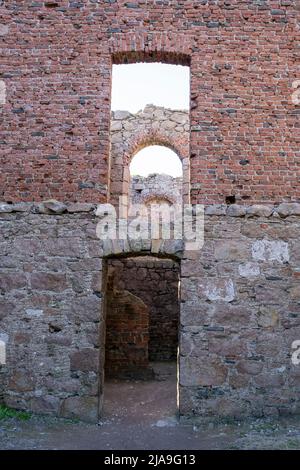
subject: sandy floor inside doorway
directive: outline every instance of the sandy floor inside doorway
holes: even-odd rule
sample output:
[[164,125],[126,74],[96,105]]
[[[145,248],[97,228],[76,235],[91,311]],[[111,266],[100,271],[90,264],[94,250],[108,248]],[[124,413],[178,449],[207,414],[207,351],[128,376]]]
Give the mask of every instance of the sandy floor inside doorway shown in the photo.
[[176,363],[153,363],[149,365],[154,369],[155,379],[148,381],[131,381],[109,380],[105,383],[104,394],[104,408],[103,421],[110,420],[122,421],[125,419],[128,424],[133,423],[144,424],[156,421],[163,426],[164,424],[176,422],[177,418],[177,376]]

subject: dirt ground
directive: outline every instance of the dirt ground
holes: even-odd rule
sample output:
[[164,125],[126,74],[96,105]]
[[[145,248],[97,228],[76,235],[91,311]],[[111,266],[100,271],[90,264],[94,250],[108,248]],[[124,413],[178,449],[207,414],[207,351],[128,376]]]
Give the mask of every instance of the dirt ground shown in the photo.
[[216,424],[211,422],[202,426],[190,424],[186,425],[179,422],[176,417],[176,378],[174,366],[156,366],[156,380],[148,382],[111,381],[106,383],[104,416],[98,426],[49,417],[33,416],[27,421],[21,421],[15,418],[0,421],[0,449],[46,449],[129,450],[143,449],[148,450],[247,449],[300,449],[300,418],[292,417],[278,420],[260,419],[244,422]]

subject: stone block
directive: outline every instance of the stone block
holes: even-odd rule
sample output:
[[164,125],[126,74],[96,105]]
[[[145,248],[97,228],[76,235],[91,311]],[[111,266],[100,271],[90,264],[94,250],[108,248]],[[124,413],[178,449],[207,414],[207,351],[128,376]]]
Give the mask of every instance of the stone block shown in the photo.
[[12,210],[12,206],[11,204],[7,204],[2,202],[0,202],[0,213],[8,213],[12,212],[13,208]]
[[278,326],[279,321],[279,316],[278,312],[275,308],[269,307],[265,307],[261,306],[257,314],[257,321],[258,325],[265,328]]
[[65,237],[51,238],[49,237],[43,242],[42,247],[43,251],[49,256],[62,257],[79,258],[84,257],[84,244],[82,240],[78,237],[70,236],[72,237]]
[[221,304],[222,303],[213,305],[210,316],[210,321],[214,324],[219,325],[223,325],[229,327],[234,327],[239,329],[242,327],[249,327],[252,323],[252,317],[253,311],[249,304],[243,305]]
[[4,35],[8,34],[9,30],[9,25],[7,24],[1,23],[0,26],[0,36],[4,36]]
[[75,298],[72,303],[70,312],[68,313],[68,317],[72,320],[80,323],[89,322],[97,322],[100,320],[101,304],[101,299],[96,295],[87,295],[77,299]]
[[289,291],[290,298],[297,301],[300,301],[300,285],[298,284],[293,286],[292,286]]
[[250,249],[247,243],[240,240],[227,240],[225,241],[215,242],[215,250],[214,254],[216,260],[227,261],[241,261],[249,259],[250,255]]
[[227,206],[224,204],[214,204],[216,205],[211,205],[205,206],[205,215],[210,216],[215,216],[226,215]]
[[272,214],[274,210],[274,206],[272,205],[263,205],[257,204],[255,205],[254,205],[247,207],[246,213],[248,217],[270,217]]
[[21,202],[13,204],[12,208],[13,212],[20,212],[24,213],[26,212],[30,212],[33,206],[33,204],[31,203],[24,202]]
[[37,272],[35,272],[30,275],[31,288],[36,290],[47,291],[52,291],[61,292],[67,289],[68,286],[65,274],[61,273]]
[[243,359],[237,363],[237,370],[239,373],[251,375],[256,375],[260,373],[262,371],[263,367],[263,363],[260,361]]
[[127,111],[119,110],[113,112],[113,116],[112,120],[123,120],[128,118],[132,115]]
[[240,264],[238,267],[238,271],[240,276],[242,277],[249,278],[249,279],[254,278],[260,275],[260,268],[258,264],[253,262],[246,262],[248,263]]
[[284,241],[278,240],[272,241],[265,239],[261,240],[256,240],[252,245],[252,256],[254,260],[261,261],[276,261],[280,263],[285,263],[289,261],[289,250],[288,243]]
[[209,317],[210,307],[209,305],[198,302],[191,302],[188,301],[181,303],[180,312],[180,319],[181,325],[186,326],[198,326],[202,325],[206,323]]
[[60,415],[65,418],[74,419],[78,419],[90,423],[98,423],[98,397],[82,396],[73,396],[65,399],[62,404]]
[[13,370],[10,375],[8,386],[9,389],[15,392],[25,392],[34,390],[35,386],[35,385],[34,381],[29,372],[30,371],[24,370],[20,370],[16,369],[18,370]]
[[60,400],[59,398],[52,395],[44,395],[40,397],[35,397],[31,399],[30,404],[30,408],[33,413],[44,414],[58,414],[60,406]]
[[234,204],[230,205],[229,205],[226,212],[227,216],[234,217],[243,217],[245,216],[247,211],[247,207],[245,206]]
[[243,340],[237,337],[221,338],[223,337],[212,337],[208,342],[208,348],[209,352],[216,354],[223,357],[237,358],[246,352],[246,346],[247,346]]
[[96,207],[96,205],[91,203],[70,203],[68,204],[67,205],[67,211],[70,213],[76,213],[83,212],[85,213],[93,211]]
[[224,384],[226,380],[228,371],[226,366],[219,360],[209,356],[193,357],[180,357],[180,384],[184,386],[218,386]]
[[4,272],[3,271],[0,275],[0,291],[6,292],[27,287],[27,281],[26,277],[24,273]]
[[97,349],[85,348],[78,351],[74,352],[70,354],[70,370],[75,371],[85,371],[83,372],[92,371],[97,372],[99,367],[99,350]]
[[[0,321],[4,319],[5,317],[9,315],[13,315],[14,310],[16,306],[14,302],[6,300],[0,297]],[[1,273],[0,276],[1,278]]]
[[47,201],[43,201],[39,206],[40,209],[43,213],[43,207],[45,211],[46,212],[56,214],[61,214],[67,211],[67,207],[66,204],[63,203],[53,199]]
[[235,299],[236,294],[235,293],[235,289],[233,281],[230,279],[219,279],[213,278],[215,279],[210,279],[206,280],[202,286],[205,295],[208,300],[213,301],[221,301],[230,302]]
[[276,212],[281,216],[279,217],[286,217],[294,215],[299,216],[300,214],[300,203],[282,203],[276,208]]

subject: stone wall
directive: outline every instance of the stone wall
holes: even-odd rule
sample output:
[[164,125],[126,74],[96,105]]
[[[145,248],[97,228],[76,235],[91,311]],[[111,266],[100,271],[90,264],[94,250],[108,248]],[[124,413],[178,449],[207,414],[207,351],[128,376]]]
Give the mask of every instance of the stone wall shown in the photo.
[[135,204],[145,204],[154,202],[164,202],[172,204],[181,204],[182,198],[182,178],[179,177],[175,178],[169,175],[159,174],[152,174],[147,177],[135,176],[131,177],[130,194],[130,201]]
[[6,88],[5,104],[1,104],[2,123],[1,149],[0,198],[5,201],[42,200],[50,197],[66,201],[106,202],[109,177],[110,104],[112,69],[111,64],[130,63],[138,61],[156,61],[190,66],[191,100],[190,126],[191,186],[193,202],[217,203],[224,202],[226,196],[234,196],[242,203],[266,202],[279,203],[285,200],[299,200],[299,106],[295,105],[291,96],[298,91],[291,85],[299,78],[298,37],[299,0],[177,1],[93,1],[71,2],[67,0],[31,2],[11,0],[2,4],[0,35],[2,58],[1,78]]
[[[130,177],[129,166],[132,158],[138,151],[150,145],[162,145],[170,148],[176,152],[182,163],[183,176],[181,182],[181,187],[180,191],[176,187],[176,192],[187,202],[189,198],[190,186],[189,131],[189,115],[188,111],[182,110],[173,110],[148,104],[144,109],[133,115],[127,111],[114,111],[111,115],[111,142],[110,163],[111,167],[110,172],[110,198],[113,203],[118,201],[118,197],[122,195],[126,195],[131,192],[133,183]],[[166,177],[166,181],[170,187],[177,186],[176,181]],[[155,186],[153,179],[149,178],[142,183],[150,185]],[[157,181],[160,190],[162,190],[162,182]]]
[[180,413],[185,416],[218,418],[274,415],[299,412],[299,391],[300,367],[291,363],[292,341],[300,338],[299,248],[300,208],[299,204],[282,204],[278,206],[207,206],[205,210],[205,244],[201,251],[181,251],[178,243],[136,242],[106,244],[96,239],[95,229],[96,221],[92,204],[60,204],[51,202],[44,204],[1,205],[0,310],[0,328],[2,337],[7,336],[7,365],[1,367],[1,386],[4,401],[9,405],[38,412],[70,417],[78,416],[88,420],[97,420],[103,397],[105,311],[102,307],[104,290],[101,280],[103,257],[140,254],[173,257],[181,261],[181,282],[179,374]]
[[[112,278],[112,282],[117,292],[121,292],[125,289],[135,296],[141,299],[148,309],[149,325],[149,344],[147,344],[147,351],[150,361],[161,361],[176,360],[177,356],[178,336],[179,308],[178,292],[179,270],[178,264],[175,261],[166,259],[162,260],[151,257],[140,257],[136,258],[120,259],[109,260],[109,266],[108,279]],[[133,329],[123,321],[122,312],[120,312],[118,324],[122,326],[133,335]],[[110,315],[109,308],[107,314],[107,322]]]
[[[2,367],[1,379],[5,402],[8,406],[44,413],[51,413],[61,416],[72,417],[80,415],[88,420],[96,420],[98,415],[100,338],[99,333],[101,318],[102,287],[101,280],[102,268],[101,251],[95,235],[95,218],[91,212],[85,212],[93,209],[93,205],[69,205],[69,213],[59,214],[66,206],[60,205],[48,207],[57,208],[58,214],[42,206],[24,205],[13,206],[14,213],[5,212],[0,214],[0,334],[6,334],[8,338],[7,347],[7,365]],[[13,207],[0,205],[0,210],[10,211]]]
[[234,417],[280,415],[300,413],[299,392],[300,368],[291,363],[292,341],[300,337],[299,244],[300,226],[299,205],[284,204],[275,209],[271,206],[254,206],[247,208],[240,206],[214,206],[206,208],[205,243],[203,249],[197,254],[190,253],[181,263],[181,334],[180,357],[181,413],[202,416]]

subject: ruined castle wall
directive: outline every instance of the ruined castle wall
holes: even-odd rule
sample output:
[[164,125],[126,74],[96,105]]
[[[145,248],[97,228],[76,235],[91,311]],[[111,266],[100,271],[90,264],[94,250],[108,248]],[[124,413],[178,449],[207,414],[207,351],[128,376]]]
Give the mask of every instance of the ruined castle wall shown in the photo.
[[91,205],[49,206],[35,204],[29,212],[27,206],[1,205],[1,251],[0,276],[1,304],[0,327],[2,335],[7,335],[7,364],[0,367],[5,401],[8,405],[39,412],[93,420],[97,420],[99,403],[102,399],[104,353],[105,309],[103,309],[102,260],[105,255],[144,254],[174,257],[181,263],[181,293],[179,347],[179,361],[180,411],[184,416],[235,417],[272,415],[299,412],[299,367],[291,362],[292,342],[300,338],[299,309],[299,253],[300,205],[260,206],[207,206],[205,220],[205,244],[199,252],[181,251],[178,242],[164,244],[131,241],[123,244],[100,243],[95,234],[96,218]]
[[[299,412],[299,367],[291,363],[292,341],[299,340],[299,205],[283,204],[300,198],[299,171],[299,104],[297,43],[299,39],[299,1],[293,0],[216,2],[212,1],[116,2],[26,2],[13,0],[3,4],[0,14],[0,40],[3,54],[0,81],[1,147],[0,158],[0,339],[7,343],[7,364],[0,366],[0,393],[8,405],[39,412],[96,421],[102,404],[105,351],[105,282],[104,257],[114,255],[148,254],[175,258],[181,265],[181,291],[179,349],[179,389],[180,413],[186,416],[232,417],[259,416]],[[133,241],[100,243],[96,238],[94,204],[111,200],[130,188],[128,164],[135,152],[152,143],[167,145],[174,149],[183,161],[183,196],[206,204],[205,244],[200,253],[185,251],[181,242]],[[190,66],[191,80],[190,113],[158,109],[150,106],[136,115],[111,113],[110,104],[112,64],[133,63],[138,61],[157,61]],[[228,196],[239,205],[222,206]],[[40,203],[53,197],[62,203]],[[130,128],[139,119],[141,126]],[[27,205],[22,201],[36,201]]]
[[1,90],[6,89],[6,93],[1,93],[1,112],[2,124],[1,149],[0,200],[5,201],[40,200],[54,198],[64,201],[104,202],[107,198],[109,177],[110,102],[112,69],[111,64],[141,61],[159,61],[190,66],[191,82],[190,138],[191,192],[193,202],[223,203],[226,196],[235,195],[239,203],[268,202],[275,203],[299,199],[299,110],[296,104],[298,91],[292,86],[299,77],[297,43],[299,39],[298,19],[300,6],[298,0],[249,1],[241,0],[226,2],[192,0],[181,2],[174,0],[158,2],[94,1],[71,2],[64,0],[57,2],[32,2],[12,0],[1,5],[0,36],[2,53]]

